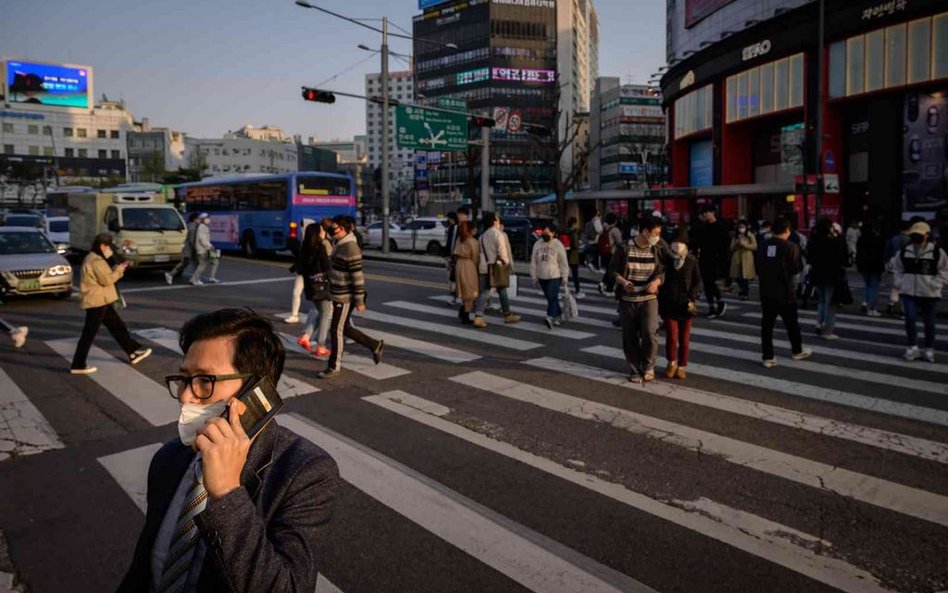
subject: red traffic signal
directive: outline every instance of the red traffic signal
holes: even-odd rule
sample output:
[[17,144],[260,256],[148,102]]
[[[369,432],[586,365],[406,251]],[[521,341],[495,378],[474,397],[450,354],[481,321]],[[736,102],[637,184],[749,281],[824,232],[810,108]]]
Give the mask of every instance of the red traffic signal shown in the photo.
[[480,116],[472,116],[469,121],[472,126],[483,128],[493,128],[495,125],[495,120],[491,118]]
[[328,103],[334,103],[336,99],[334,94],[332,92],[324,91],[308,87],[302,87],[302,96],[304,100],[308,101]]

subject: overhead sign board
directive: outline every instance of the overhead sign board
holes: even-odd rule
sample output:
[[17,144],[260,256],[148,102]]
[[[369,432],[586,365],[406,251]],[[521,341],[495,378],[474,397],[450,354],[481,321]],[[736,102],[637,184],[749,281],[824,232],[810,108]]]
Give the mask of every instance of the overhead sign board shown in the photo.
[[437,106],[440,108],[467,112],[467,103],[466,99],[461,99],[450,97],[441,97],[437,99]]
[[397,145],[404,148],[411,148],[425,150],[456,151],[463,151],[467,149],[468,139],[467,116],[459,114],[446,113],[412,106],[396,106]]

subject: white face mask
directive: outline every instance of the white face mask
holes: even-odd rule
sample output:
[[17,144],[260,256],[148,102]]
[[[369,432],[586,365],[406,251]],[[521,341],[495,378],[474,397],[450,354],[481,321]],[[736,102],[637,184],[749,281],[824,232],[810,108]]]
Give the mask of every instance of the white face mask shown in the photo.
[[101,250],[103,255],[104,259],[108,259],[112,257],[113,253],[113,252],[110,248],[106,247]]
[[183,444],[187,446],[192,446],[199,432],[204,426],[208,420],[221,416],[227,407],[227,401],[223,400],[212,404],[203,405],[186,403],[181,405],[181,412],[178,422],[178,430],[180,439]]
[[650,246],[654,246],[658,244],[660,239],[661,238],[657,235],[650,235],[647,240]]

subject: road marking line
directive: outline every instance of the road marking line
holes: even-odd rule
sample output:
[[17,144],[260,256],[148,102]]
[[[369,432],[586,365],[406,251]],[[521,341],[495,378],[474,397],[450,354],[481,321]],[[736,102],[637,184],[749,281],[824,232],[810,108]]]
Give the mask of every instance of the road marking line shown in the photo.
[[[598,319],[594,319],[583,316],[584,311],[580,307],[580,317],[568,320],[570,324],[575,324],[608,329],[615,329],[610,322]],[[519,315],[545,318],[546,314],[545,310],[527,308],[519,306],[513,312]],[[444,302],[450,302],[452,297],[444,295],[437,295],[435,296],[430,296],[429,299]]]
[[[599,307],[586,304],[585,299],[577,301],[579,312],[581,316],[585,313],[595,313],[614,317],[618,317],[618,312],[617,305],[610,307]],[[511,301],[516,302],[546,306],[547,302],[545,298],[537,298],[520,296],[510,297]]]
[[[904,351],[905,347],[901,345],[893,344],[892,339],[884,336],[884,341],[878,341],[841,337],[837,340],[832,342],[833,348],[849,345],[853,348],[859,348],[868,344],[876,348],[889,350],[893,353],[893,357],[901,358],[901,355]],[[708,326],[719,328],[733,328],[739,330],[750,330],[755,332],[759,337],[760,328],[759,317],[757,323],[750,324],[733,321],[724,321],[720,319],[707,320]],[[925,368],[935,369],[936,367],[942,369],[948,368],[948,365],[931,365],[926,363]],[[812,333],[804,336],[808,340],[816,339],[823,343],[830,344],[813,336],[811,339]],[[859,353],[858,349],[849,351]],[[774,332],[779,334],[779,330]]]
[[0,369],[0,461],[15,456],[37,454],[48,450],[64,448],[64,444],[47,420],[6,372]]
[[[835,323],[834,329],[844,329],[862,332],[904,337],[905,335],[905,330],[901,329],[882,327],[872,327],[867,324]],[[760,312],[747,312],[742,314],[742,317],[750,318],[759,320],[762,315]],[[816,324],[815,319],[800,319],[800,325],[815,327]]]
[[[136,370],[128,362],[119,360],[107,352],[93,345],[87,359],[87,364],[99,368],[96,373],[84,376],[96,382],[118,400],[137,413],[153,426],[159,426],[174,422],[179,418],[181,409],[179,403],[170,397],[166,386],[162,385]],[[49,347],[71,363],[79,338],[67,338],[45,342]],[[75,380],[82,380],[77,375]]]
[[574,593],[594,592],[653,591],[639,583],[495,512],[396,461],[328,429],[292,413],[281,421],[282,425],[327,451],[338,463],[341,477],[351,485],[450,544],[525,587],[535,592],[567,591]]
[[[904,321],[900,319],[896,319],[887,317],[870,317],[861,314],[836,312],[836,317],[845,320],[851,320],[868,324],[883,324],[904,327]],[[758,301],[747,301],[741,302],[739,299],[731,297],[722,299],[738,305],[742,304],[747,305],[757,305]],[[806,309],[800,309],[798,313],[802,316],[811,316],[815,317],[818,311]],[[936,323],[937,329],[947,329],[948,325],[941,323]]]
[[[375,380],[385,380],[409,374],[412,372],[386,363],[375,365],[372,359],[362,356],[348,353],[344,351],[342,363],[344,368]],[[307,357],[312,361],[320,364],[324,362],[314,358],[312,354],[296,343],[296,338],[286,333],[279,333],[285,349]]]
[[818,489],[828,491],[873,505],[948,527],[948,497],[837,467],[728,437],[623,409],[526,384],[498,376],[477,371],[450,378],[454,382],[585,420],[600,422],[631,433],[661,440],[692,451],[719,456],[725,461]]
[[[130,497],[141,512],[145,515],[147,508],[147,473],[152,458],[164,443],[154,443],[145,446],[98,458],[98,462],[105,468],[125,494]],[[343,593],[339,589],[319,573],[314,593]],[[280,416],[281,422],[285,416]]]
[[842,439],[948,465],[948,444],[893,432],[826,418],[772,405],[692,388],[685,385],[661,381],[652,383],[646,386],[629,383],[627,377],[574,363],[567,363],[562,372],[657,396],[693,404],[835,438]]
[[543,344],[516,339],[489,333],[480,333],[475,330],[467,330],[436,323],[404,318],[372,311],[360,312],[361,317],[373,321],[411,328],[448,336],[456,339],[460,338],[467,341],[484,343],[493,346],[520,351],[524,351],[543,347]]
[[386,348],[393,347],[450,363],[456,364],[469,362],[480,359],[480,355],[475,354],[441,345],[436,343],[428,342],[374,329],[370,330],[374,337],[385,341]]
[[429,415],[380,395],[365,397],[363,400],[435,429],[597,493],[610,498],[635,509],[752,555],[849,593],[881,593],[889,591],[881,587],[873,575],[845,562],[826,556],[819,556],[784,539],[771,536],[761,539],[725,522],[679,508],[630,490],[621,485],[566,467],[546,458],[538,456],[440,418]]
[[261,284],[286,281],[294,278],[282,276],[275,278],[257,279],[251,280],[231,281],[221,282],[217,284],[206,284],[203,286],[194,286],[187,282],[183,284],[136,288],[122,288],[120,293],[125,294],[155,292],[188,289],[201,289],[209,287],[222,287]]
[[[552,330],[543,325],[523,321],[515,324],[504,324],[500,321],[496,321],[497,325],[516,330],[535,332],[549,336],[580,340],[595,337],[595,334],[573,330],[567,328],[559,327]],[[386,306],[437,316],[457,319],[457,311],[403,301],[392,301],[383,303]]]
[[[132,333],[157,344],[180,355],[183,354],[178,343],[179,337],[178,332],[165,328],[152,328],[135,330]],[[283,374],[278,383],[277,388],[281,396],[285,399],[320,391],[318,388],[305,382]]]

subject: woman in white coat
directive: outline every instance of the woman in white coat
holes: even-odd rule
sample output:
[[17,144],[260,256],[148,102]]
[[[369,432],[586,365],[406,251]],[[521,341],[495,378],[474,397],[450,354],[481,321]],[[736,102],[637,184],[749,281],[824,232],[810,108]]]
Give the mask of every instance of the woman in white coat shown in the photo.
[[561,323],[562,313],[559,300],[560,289],[569,279],[569,268],[567,255],[565,247],[557,238],[557,228],[554,223],[549,223],[543,230],[539,240],[534,244],[530,264],[530,273],[535,285],[539,285],[547,300],[547,312],[545,320],[546,325],[551,329]]

